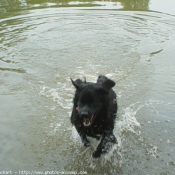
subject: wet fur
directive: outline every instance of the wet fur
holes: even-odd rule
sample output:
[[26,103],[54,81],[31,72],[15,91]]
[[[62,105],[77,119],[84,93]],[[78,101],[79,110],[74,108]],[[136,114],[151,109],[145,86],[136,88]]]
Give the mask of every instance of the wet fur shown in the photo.
[[[86,147],[91,145],[90,144],[90,143],[86,136],[95,138],[98,140],[101,138],[100,142],[93,154],[93,157],[96,158],[100,157],[102,154],[107,153],[113,144],[117,143],[117,141],[113,133],[117,110],[117,106],[116,95],[112,88],[115,84],[112,80],[109,79],[104,76],[99,76],[96,83],[88,82],[78,79],[74,81],[71,79],[73,85],[75,86],[76,90],[75,95],[73,101],[73,107],[71,117],[71,122],[75,127],[81,138],[82,142]],[[84,109],[86,107],[89,115],[95,115],[94,119],[91,125],[87,127],[83,123],[84,119],[81,113]]]

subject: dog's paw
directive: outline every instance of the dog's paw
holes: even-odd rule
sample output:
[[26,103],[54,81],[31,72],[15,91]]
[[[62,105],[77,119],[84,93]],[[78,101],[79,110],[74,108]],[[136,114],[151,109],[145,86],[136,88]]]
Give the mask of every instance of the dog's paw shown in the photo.
[[95,158],[99,158],[101,156],[101,152],[98,150],[97,150],[93,152],[92,157]]

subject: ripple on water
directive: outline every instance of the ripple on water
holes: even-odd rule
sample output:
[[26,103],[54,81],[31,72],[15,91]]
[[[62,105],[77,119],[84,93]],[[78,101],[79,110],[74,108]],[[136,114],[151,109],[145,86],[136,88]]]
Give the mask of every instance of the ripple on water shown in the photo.
[[[18,92],[21,85],[12,87],[8,84],[12,79],[7,79],[5,75],[18,77],[17,72],[24,74],[24,81],[28,81],[30,92],[21,94],[20,98],[28,99],[32,105],[27,108],[26,126],[25,133],[23,152],[20,156],[28,154],[29,159],[27,165],[35,164],[36,168],[51,167],[69,170],[83,170],[93,174],[97,172],[103,174],[125,174],[125,172],[134,172],[133,174],[143,173],[142,170],[153,173],[154,165],[160,168],[164,168],[166,163],[163,156],[161,161],[155,164],[160,152],[157,145],[162,146],[159,142],[154,142],[158,137],[152,138],[157,128],[161,131],[162,124],[160,118],[163,112],[164,116],[173,115],[174,110],[172,108],[174,102],[171,97],[174,95],[174,68],[172,65],[174,57],[173,43],[174,39],[174,17],[153,12],[142,12],[110,11],[58,9],[54,8],[45,10],[34,10],[22,15],[0,20],[2,24],[0,33],[2,37],[0,45],[2,52],[2,57],[0,57],[1,66],[0,70],[2,75],[0,81],[7,95],[12,91]],[[91,138],[92,146],[89,148],[84,148],[75,129],[71,126],[69,117],[71,112],[73,95],[75,90],[70,81],[70,77],[74,79],[79,78],[86,77],[87,81],[95,82],[99,74],[104,74],[116,82],[114,89],[118,95],[119,108],[117,121],[114,132],[118,140],[118,145],[112,149],[110,153],[97,160],[92,159],[91,156],[98,142]],[[167,109],[167,105],[173,114],[161,111],[162,107]],[[169,133],[167,143],[171,146],[173,138],[169,138]],[[165,58],[168,51],[167,59],[170,62],[165,65],[164,56]],[[18,116],[19,112],[14,112],[13,116]],[[146,117],[154,117],[153,122]],[[173,121],[173,118],[167,118],[166,121]],[[161,88],[158,88],[160,82],[165,82],[161,84]],[[146,124],[148,129],[142,130]],[[143,135],[148,132],[148,138]],[[16,123],[16,118],[12,119]],[[144,120],[148,120],[145,125]],[[156,127],[150,125],[154,123]],[[161,163],[162,159],[165,164]],[[155,61],[158,57],[159,61]],[[166,122],[170,124],[174,122]],[[26,158],[23,159],[27,162]]]

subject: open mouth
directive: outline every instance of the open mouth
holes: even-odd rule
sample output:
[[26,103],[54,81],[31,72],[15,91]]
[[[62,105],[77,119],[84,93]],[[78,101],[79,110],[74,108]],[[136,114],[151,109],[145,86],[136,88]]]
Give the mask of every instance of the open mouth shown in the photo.
[[96,115],[94,113],[92,116],[88,118],[84,118],[84,123],[83,121],[84,126],[90,126],[92,123]]

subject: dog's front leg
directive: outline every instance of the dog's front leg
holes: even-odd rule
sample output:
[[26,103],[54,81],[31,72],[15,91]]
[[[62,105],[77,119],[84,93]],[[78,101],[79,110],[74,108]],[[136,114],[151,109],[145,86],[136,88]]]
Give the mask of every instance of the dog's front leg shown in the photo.
[[79,126],[75,126],[77,131],[79,134],[81,138],[81,140],[83,144],[85,147],[89,147],[90,146],[90,142],[87,138],[86,135],[86,131],[83,127]]
[[82,134],[81,137],[82,142],[85,147],[89,147],[90,145],[90,141],[87,139],[86,134]]
[[83,145],[86,147],[90,146],[90,143],[86,136],[86,131],[83,126],[82,123],[81,119],[80,121],[79,118],[78,113],[76,109],[76,106],[74,106],[72,112],[71,118],[71,122],[75,127],[77,131],[81,138]]
[[117,142],[117,140],[113,133],[114,132],[108,131],[107,131],[105,132],[104,133],[101,141],[94,152],[93,155],[94,158],[99,158],[102,154],[106,153],[110,150],[114,143],[115,145]]

